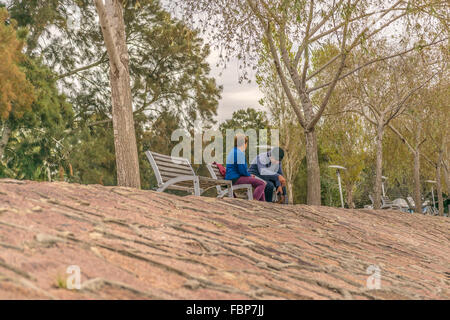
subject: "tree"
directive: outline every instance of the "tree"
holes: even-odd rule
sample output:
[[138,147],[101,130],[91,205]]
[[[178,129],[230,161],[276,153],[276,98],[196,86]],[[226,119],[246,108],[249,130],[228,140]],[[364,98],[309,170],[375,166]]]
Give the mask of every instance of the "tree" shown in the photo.
[[126,41],[125,28],[123,16],[123,4],[118,0],[106,0],[105,5],[102,0],[95,0],[96,7],[99,17],[99,21],[108,54],[110,66],[110,75],[113,126],[117,171],[117,182],[119,186],[139,188],[141,185],[140,180],[139,165],[133,114],[129,67],[129,56]]
[[[210,68],[205,58],[209,55],[209,48],[198,36],[196,31],[192,31],[183,23],[174,19],[160,7],[159,2],[143,0],[125,3],[123,10],[127,45],[130,55],[129,67],[130,75],[134,122],[136,130],[140,132],[159,114],[167,111],[180,113],[183,120],[179,126],[188,126],[198,119],[211,123],[216,112],[221,89],[209,75]],[[76,114],[76,125],[72,134],[76,135],[88,125],[91,129],[78,136],[86,139],[87,147],[96,141],[104,141],[103,133],[111,137],[107,128],[112,121],[111,94],[107,75],[110,71],[108,58],[101,32],[96,22],[96,8],[92,1],[42,1],[36,7],[30,2],[20,0],[13,0],[11,6],[21,25],[30,28],[33,37],[38,40],[30,52],[43,57],[46,63],[59,73],[58,82],[73,103]],[[85,172],[82,177],[87,177],[89,171],[95,175],[88,181],[98,181],[98,175],[87,168],[79,168]],[[35,36],[34,21],[42,21],[42,30]],[[76,12],[75,17],[76,23],[69,24],[72,12]],[[107,183],[114,180],[114,175],[108,175]],[[84,165],[81,160],[77,164]],[[45,41],[39,41],[45,37]]]
[[448,145],[450,144],[450,119],[448,115],[449,98],[450,86],[448,80],[448,74],[443,74],[442,76],[432,89],[427,97],[427,103],[433,106],[430,116],[432,120],[429,125],[425,128],[427,136],[431,142],[430,144],[431,158],[435,168],[436,185],[438,200],[439,213],[442,217],[444,213],[444,203],[442,193],[443,185],[441,177],[442,173],[442,168],[445,164],[444,157],[448,149]]
[[[346,202],[349,208],[355,208],[354,197],[355,188],[360,180],[362,171],[367,165],[369,155],[372,150],[370,143],[371,139],[367,129],[367,125],[362,117],[357,114],[351,114],[340,113],[333,115],[325,116],[325,122],[319,133],[320,140],[325,152],[329,158],[332,164],[344,166],[347,169],[341,171],[341,175],[346,197]],[[340,103],[344,102],[341,99]]]
[[[391,122],[388,126],[401,140],[407,147],[409,151],[413,154],[414,160],[413,174],[414,180],[414,186],[413,190],[415,209],[415,213],[422,213],[421,202],[422,204],[421,187],[420,177],[421,159],[421,149],[426,140],[423,133],[423,127],[426,122],[430,110],[422,105],[419,99],[413,102],[415,106],[403,118],[398,120],[395,124]],[[404,133],[400,132],[404,130]]]
[[240,109],[233,112],[232,118],[227,120],[220,125],[220,130],[233,129],[241,129],[245,131],[249,129],[253,129],[257,131],[261,129],[265,129],[269,128],[269,122],[265,111],[258,111],[253,108],[249,108],[245,109]]
[[286,179],[286,183],[288,195],[288,200],[290,204],[294,204],[294,181],[298,173],[301,162],[304,158],[306,153],[304,139],[301,139],[301,127],[295,120],[295,116],[290,106],[274,68],[267,60],[267,55],[263,55],[261,59],[260,65],[256,79],[260,89],[264,93],[264,98],[260,100],[260,104],[270,111],[272,127],[279,130],[279,144],[285,151],[285,156],[283,160],[283,172]]
[[[171,17],[168,13],[161,9],[157,1],[140,1],[139,9],[129,5],[124,8],[124,16],[127,45],[130,55],[129,67],[131,80],[131,88],[134,108],[133,112],[135,117],[139,115],[155,115],[167,111],[181,113],[185,127],[193,124],[197,119],[207,122],[213,122],[212,118],[216,112],[221,89],[209,75],[210,69],[206,59],[209,54],[209,46],[203,44],[196,31],[192,31],[183,23]],[[108,79],[103,75],[108,69],[108,59],[102,43],[97,43],[99,35],[93,32],[81,32],[74,40],[78,47],[66,51],[81,51],[76,55],[85,57],[82,64],[71,60],[73,55],[66,54],[55,48],[61,46],[61,41],[57,36],[42,53],[49,56],[49,61],[62,70],[59,78],[74,99],[76,107],[82,110],[87,108],[88,113],[98,113],[101,118],[93,123],[99,124],[111,121],[110,104],[106,102],[110,94],[104,87]],[[91,7],[82,8],[84,12],[90,12]],[[72,44],[63,42],[64,46],[71,48]],[[82,94],[79,89],[80,81],[83,87]],[[87,53],[88,49],[93,52]]]
[[[383,137],[385,130],[393,120],[403,114],[410,105],[410,101],[413,96],[433,79],[436,73],[434,73],[425,66],[420,67],[417,56],[412,56],[403,58],[396,58],[371,67],[366,68],[357,72],[353,80],[349,85],[353,87],[356,83],[357,89],[352,93],[355,103],[360,107],[360,113],[364,115],[369,122],[374,125],[376,132],[375,144],[376,146],[376,168],[374,188],[374,208],[378,210],[381,206],[381,191],[383,160]],[[381,42],[376,45],[377,52],[383,50]],[[348,89],[353,92],[354,88]]]
[[[72,146],[68,152],[73,168],[74,176],[69,180],[84,183],[102,183],[108,185],[117,184],[116,167],[114,160],[114,145],[107,140],[113,139],[111,96],[108,74],[110,70],[108,57],[100,29],[96,20],[97,12],[93,1],[83,0],[79,1],[69,0],[65,1],[45,0],[38,3],[34,1],[12,0],[9,6],[20,26],[29,29],[27,51],[34,56],[41,56],[45,63],[58,73],[55,77],[59,85],[72,103],[75,113],[75,122],[71,131],[64,131],[64,142]],[[181,120],[177,127],[189,127],[196,119],[201,119],[205,125],[214,121],[213,117],[216,113],[221,90],[209,75],[210,68],[205,58],[209,55],[209,46],[204,44],[197,32],[190,29],[183,23],[173,18],[166,11],[162,10],[158,1],[143,0],[138,2],[128,1],[123,7],[127,46],[130,53],[129,68],[134,109],[133,114],[139,157],[141,177],[149,177],[146,159],[142,161],[145,148],[144,138],[148,132],[153,132],[152,125],[158,125],[154,120],[167,112],[179,114]],[[39,21],[39,28],[34,24]]]
[[10,130],[9,138],[4,149],[3,158],[0,162],[0,176],[18,179],[43,180],[52,180],[52,177],[59,175],[63,180],[66,171],[68,176],[73,172],[69,157],[71,147],[64,138],[73,123],[73,112],[72,107],[67,101],[65,96],[58,91],[54,75],[40,60],[24,57],[19,66],[26,76],[26,80],[34,87],[34,99],[30,109],[19,116],[12,111],[6,119],[2,120],[0,124],[7,125]]
[[35,98],[34,88],[31,83],[27,80],[24,72],[21,68],[20,63],[26,57],[22,54],[24,31],[19,29],[19,36],[16,31],[16,24],[15,20],[11,20],[7,11],[5,8],[0,8],[0,55],[2,59],[0,66],[0,118],[2,126],[2,135],[0,141],[0,160],[1,160],[12,131],[10,126],[7,120],[11,114],[20,119],[24,113],[31,110],[31,106]]
[[[435,16],[427,15],[427,9],[432,5],[441,8],[448,5],[443,1],[414,1],[414,3],[405,1],[362,1],[358,0],[322,1],[248,0],[216,1],[204,0],[179,0],[176,7],[183,6],[186,18],[197,18],[199,14],[207,32],[213,32],[212,39],[219,42],[225,50],[225,62],[233,52],[237,57],[243,59],[244,67],[256,64],[258,55],[263,44],[267,45],[286,95],[299,123],[304,130],[306,141],[308,176],[308,204],[320,205],[320,175],[317,140],[315,128],[327,106],[329,100],[338,81],[373,63],[397,56],[414,49],[403,47],[386,55],[366,56],[355,66],[350,68],[345,64],[351,52],[357,48],[364,47],[368,39],[384,37],[381,31],[389,27],[404,27],[415,24],[420,17],[422,29],[417,33],[417,41],[423,33],[435,32]],[[313,68],[311,52],[325,44],[333,44],[339,50],[336,54],[318,68]],[[316,82],[317,77],[325,70],[332,70],[322,83]],[[324,91],[323,99],[314,103],[312,97],[318,91]],[[441,41],[446,36],[442,36],[427,43],[421,42],[421,46]],[[423,24],[425,18],[428,24]]]

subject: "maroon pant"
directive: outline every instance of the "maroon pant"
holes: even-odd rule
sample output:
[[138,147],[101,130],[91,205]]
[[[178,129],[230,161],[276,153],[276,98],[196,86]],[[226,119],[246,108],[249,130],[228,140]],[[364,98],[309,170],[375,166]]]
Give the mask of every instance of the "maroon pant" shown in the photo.
[[266,183],[263,181],[259,179],[253,177],[241,176],[233,183],[234,185],[245,184],[251,184],[254,189],[253,194],[253,198],[254,200],[265,201],[265,194],[264,192]]

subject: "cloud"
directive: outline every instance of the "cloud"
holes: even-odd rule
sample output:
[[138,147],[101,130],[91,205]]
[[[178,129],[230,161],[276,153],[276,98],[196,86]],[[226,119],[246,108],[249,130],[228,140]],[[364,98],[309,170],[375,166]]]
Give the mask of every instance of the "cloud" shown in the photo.
[[258,102],[263,96],[255,80],[254,75],[251,75],[251,83],[244,82],[239,84],[239,61],[236,59],[231,59],[226,68],[215,66],[219,61],[219,51],[213,50],[208,58],[208,62],[211,67],[211,75],[216,79],[216,83],[223,86],[222,98],[219,102],[218,113],[216,119],[219,123],[231,118],[234,111],[244,108],[249,108],[262,109],[261,105]]

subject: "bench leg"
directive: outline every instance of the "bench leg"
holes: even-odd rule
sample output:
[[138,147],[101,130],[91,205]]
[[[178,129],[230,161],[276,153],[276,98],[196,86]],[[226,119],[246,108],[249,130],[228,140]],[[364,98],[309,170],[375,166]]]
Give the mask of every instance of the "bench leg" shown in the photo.
[[229,187],[228,188],[228,196],[231,198],[233,198],[233,191],[231,186]]
[[194,189],[194,195],[199,196],[201,195],[200,185],[198,177],[196,177],[193,179]]
[[228,194],[228,190],[223,190],[219,192],[218,193],[217,198],[221,199],[226,195]]
[[253,200],[253,193],[252,188],[250,185],[247,189],[247,192],[248,200]]

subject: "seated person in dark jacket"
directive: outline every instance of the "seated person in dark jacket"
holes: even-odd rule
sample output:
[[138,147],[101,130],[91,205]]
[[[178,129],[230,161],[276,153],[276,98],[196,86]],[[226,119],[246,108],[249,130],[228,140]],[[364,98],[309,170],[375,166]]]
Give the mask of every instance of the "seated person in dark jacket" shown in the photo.
[[273,189],[275,188],[277,193],[279,196],[279,203],[284,203],[286,196],[286,180],[283,176],[281,162],[284,156],[284,150],[278,147],[274,147],[272,150],[259,154],[252,162],[249,169],[249,172],[254,175],[261,178],[267,182],[265,189],[265,198],[267,202],[272,202],[273,194]]

